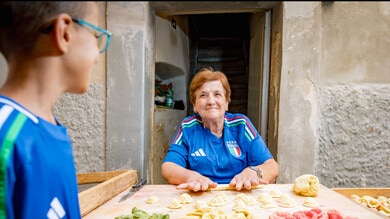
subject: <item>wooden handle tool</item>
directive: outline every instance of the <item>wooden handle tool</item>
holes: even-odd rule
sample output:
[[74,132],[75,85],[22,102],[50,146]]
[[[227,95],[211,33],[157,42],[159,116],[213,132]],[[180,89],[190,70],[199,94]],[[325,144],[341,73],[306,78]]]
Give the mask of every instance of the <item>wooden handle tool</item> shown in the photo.
[[[216,187],[214,188],[210,188],[207,190],[213,191],[217,191],[232,190],[236,190],[236,188],[231,186],[228,184],[220,184]],[[263,184],[259,184],[261,185],[253,186],[252,186],[251,190],[255,189],[262,188],[266,185]]]

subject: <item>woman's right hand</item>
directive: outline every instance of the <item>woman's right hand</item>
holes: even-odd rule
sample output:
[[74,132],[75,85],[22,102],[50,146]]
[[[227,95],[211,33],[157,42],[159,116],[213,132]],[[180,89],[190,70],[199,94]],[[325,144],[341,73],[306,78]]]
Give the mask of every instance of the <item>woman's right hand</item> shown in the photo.
[[192,179],[190,179],[186,182],[178,185],[177,188],[180,189],[186,189],[191,190],[195,192],[200,191],[204,191],[209,189],[210,188],[216,188],[218,184],[217,183],[212,181],[208,178],[203,176]]
[[217,183],[195,171],[187,169],[176,164],[172,162],[166,162],[162,164],[162,174],[165,179],[171,184],[177,185],[177,189],[186,189],[194,191],[194,192],[199,191],[204,191],[210,189],[208,188],[213,188],[217,187]]

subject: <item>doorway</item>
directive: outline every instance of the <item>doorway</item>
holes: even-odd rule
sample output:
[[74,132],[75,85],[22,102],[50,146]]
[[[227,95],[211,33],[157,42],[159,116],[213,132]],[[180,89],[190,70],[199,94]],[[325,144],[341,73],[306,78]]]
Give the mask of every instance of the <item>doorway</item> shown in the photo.
[[[191,71],[190,79],[200,69],[204,67],[211,66],[214,70],[218,70],[225,73],[230,83],[232,95],[229,107],[229,112],[234,113],[241,113],[248,116],[262,137],[267,143],[268,117],[268,110],[270,51],[270,11],[266,11],[255,13],[228,13],[188,15],[190,46],[190,65]],[[194,113],[190,107],[187,114]]]
[[[185,9],[186,3],[178,4],[153,2],[157,16],[171,22],[173,28],[177,25],[187,34],[189,43],[189,52],[190,68],[187,75],[189,83],[193,76],[200,68],[210,66],[217,70],[224,72],[227,76],[232,90],[232,101],[229,107],[229,112],[246,114],[250,119],[270,149],[276,159],[276,144],[268,144],[268,102],[269,89],[268,85],[269,81],[268,77],[270,65],[270,24],[271,10],[264,9],[252,11],[247,8],[242,11],[224,11],[221,9],[198,11],[194,12],[189,9]],[[160,163],[155,165],[155,170],[152,177],[157,178],[160,176]],[[191,104],[187,103],[187,114],[189,115],[193,113]],[[181,27],[180,24],[183,20],[189,25]],[[188,91],[188,84],[185,90]],[[271,124],[271,129],[274,128]]]
[[[205,38],[209,38],[209,42],[205,41],[206,46],[210,46],[209,44],[217,43],[227,45],[226,42],[217,39],[221,35],[226,41],[228,36],[236,37],[236,39],[244,39],[241,43],[246,43],[242,48],[247,49],[240,52],[237,48],[234,52],[239,52],[244,56],[241,60],[242,63],[232,61],[228,62],[227,54],[233,54],[228,52],[219,58],[224,60],[225,68],[220,68],[214,63],[217,69],[229,74],[229,80],[235,87],[233,94],[235,97],[230,109],[233,112],[242,112],[248,115],[271,150],[272,154],[276,157],[277,122],[278,96],[278,88],[276,87],[279,80],[278,73],[278,66],[274,65],[280,62],[279,57],[274,58],[278,53],[280,37],[279,30],[281,26],[279,18],[281,2],[273,1],[211,2],[185,1],[187,2],[162,2],[156,1],[150,3],[157,16],[170,20],[175,17],[180,16],[188,18],[188,29],[194,28],[186,31],[191,39],[190,51],[191,61],[190,66],[191,70],[189,80],[195,74],[199,64],[210,65],[206,62],[200,63],[196,61],[197,53],[198,52],[196,43]],[[276,52],[273,59],[274,70],[270,71],[271,61],[271,50]],[[276,42],[274,47],[271,48],[271,38],[276,36]],[[246,79],[247,83],[245,88],[241,86]],[[241,70],[242,66],[247,66],[247,70]],[[221,50],[208,50],[214,52],[221,52]],[[210,60],[213,54],[208,54]],[[269,86],[271,81],[275,86]],[[240,68],[240,70],[234,70],[235,67]],[[239,56],[233,56],[235,60]],[[191,110],[189,104],[187,110]],[[229,62],[232,67],[227,66]],[[276,15],[272,15],[274,10]],[[274,33],[271,37],[271,31]]]

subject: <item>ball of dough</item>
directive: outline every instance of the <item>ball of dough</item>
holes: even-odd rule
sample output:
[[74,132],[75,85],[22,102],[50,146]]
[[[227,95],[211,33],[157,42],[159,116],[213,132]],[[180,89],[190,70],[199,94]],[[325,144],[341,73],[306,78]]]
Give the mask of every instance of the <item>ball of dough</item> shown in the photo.
[[305,174],[300,176],[295,179],[293,187],[293,191],[298,195],[300,195],[310,197],[314,197],[318,195],[319,187],[319,180],[315,175],[309,174]]

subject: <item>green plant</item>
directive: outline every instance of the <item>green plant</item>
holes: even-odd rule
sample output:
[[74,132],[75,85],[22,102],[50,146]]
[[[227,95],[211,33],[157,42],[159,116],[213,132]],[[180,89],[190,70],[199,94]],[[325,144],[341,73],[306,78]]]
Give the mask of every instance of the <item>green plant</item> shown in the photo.
[[166,84],[162,84],[160,80],[155,80],[155,96],[169,96],[173,97],[173,85],[172,83]]

